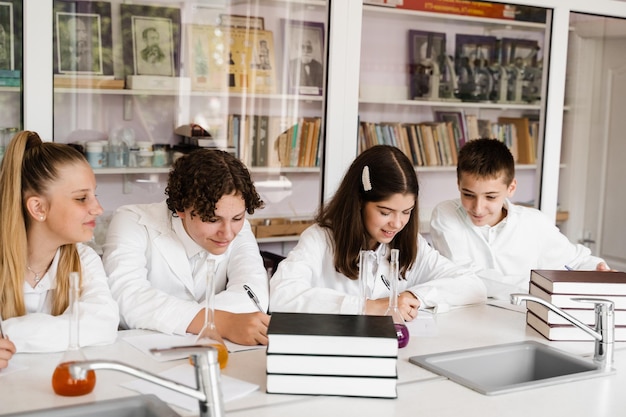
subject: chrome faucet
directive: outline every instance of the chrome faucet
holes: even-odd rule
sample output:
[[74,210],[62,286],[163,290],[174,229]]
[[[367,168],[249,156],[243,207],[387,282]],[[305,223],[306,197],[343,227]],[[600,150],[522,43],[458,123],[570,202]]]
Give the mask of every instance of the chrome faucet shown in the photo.
[[614,334],[615,330],[614,321],[614,303],[610,300],[599,298],[577,297],[573,297],[572,300],[582,302],[593,303],[595,312],[595,328],[590,327],[568,313],[548,302],[530,294],[511,294],[511,303],[519,305],[523,301],[532,301],[541,304],[567,320],[574,325],[595,338],[595,347],[593,360],[597,364],[605,371],[610,371],[613,363],[614,345]]
[[195,372],[197,384],[197,389],[130,366],[116,361],[95,360],[76,362],[69,365],[70,374],[76,379],[85,379],[88,370],[113,370],[129,374],[196,399],[199,401],[200,417],[224,417],[223,399],[221,390],[219,365],[216,349],[211,346],[183,346],[164,349],[151,349],[151,353],[158,355],[165,355],[173,353],[189,353]]

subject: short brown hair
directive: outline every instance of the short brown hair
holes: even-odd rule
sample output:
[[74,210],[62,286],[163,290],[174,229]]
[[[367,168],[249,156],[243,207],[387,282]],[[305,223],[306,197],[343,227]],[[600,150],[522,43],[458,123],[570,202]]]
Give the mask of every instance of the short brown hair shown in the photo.
[[496,139],[484,138],[469,141],[461,148],[458,155],[457,172],[457,180],[460,181],[462,173],[469,174],[481,178],[496,178],[503,173],[505,184],[510,185],[515,176],[515,165],[513,156],[506,144]]

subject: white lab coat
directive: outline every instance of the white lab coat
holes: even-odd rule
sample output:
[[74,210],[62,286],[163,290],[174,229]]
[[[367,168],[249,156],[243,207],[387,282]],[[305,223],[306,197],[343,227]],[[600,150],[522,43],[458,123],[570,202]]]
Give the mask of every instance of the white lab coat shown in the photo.
[[530,269],[565,269],[565,264],[574,269],[593,270],[602,259],[591,255],[590,249],[582,245],[571,243],[542,212],[533,208],[516,205],[506,200],[507,216],[501,222],[494,226],[477,227],[472,223],[459,199],[445,201],[437,205],[431,214],[431,234],[434,247],[442,254],[461,266],[472,269],[484,282],[487,288],[489,298],[508,299],[511,293],[518,292],[527,293],[529,289]]
[[[27,315],[5,319],[3,325],[7,334],[16,346],[17,352],[50,352],[63,351],[68,348],[71,312],[69,308],[60,316],[51,316],[51,312],[53,291],[56,287],[56,277],[60,253],[60,249],[56,254],[49,269],[35,288],[24,282],[25,302],[27,309]],[[116,340],[119,320],[118,308],[111,295],[101,259],[92,248],[83,244],[77,244],[82,267],[82,287],[79,303],[79,346],[85,346],[112,343]]]
[[[189,323],[205,305],[205,277],[194,277],[185,248],[173,227],[173,222],[181,222],[180,218],[174,217],[164,201],[159,203],[123,206],[116,211],[108,228],[103,257],[104,265],[108,275],[112,293],[120,308],[122,327],[150,329],[169,334],[185,334]],[[247,219],[244,226],[223,255],[208,255],[216,261],[215,288],[215,309],[239,313],[254,312],[258,309],[242,287],[246,283],[257,296],[262,308],[266,309],[268,304],[268,291],[267,276],[256,240]]]
[[[276,272],[270,280],[270,311],[302,312],[338,314],[358,314],[361,300],[359,281],[350,279],[335,270],[332,238],[329,232],[318,225],[312,225],[301,234],[298,244],[279,265]],[[485,289],[481,281],[468,270],[458,267],[431,248],[422,236],[418,234],[418,252],[414,265],[407,273],[404,280],[398,282],[398,293],[408,290],[419,298],[422,302],[421,308],[435,307],[440,313],[453,306],[485,302]],[[375,251],[370,251],[370,275],[368,279],[369,299],[376,299],[389,296],[389,291],[380,275],[389,278],[389,246],[381,243]]]

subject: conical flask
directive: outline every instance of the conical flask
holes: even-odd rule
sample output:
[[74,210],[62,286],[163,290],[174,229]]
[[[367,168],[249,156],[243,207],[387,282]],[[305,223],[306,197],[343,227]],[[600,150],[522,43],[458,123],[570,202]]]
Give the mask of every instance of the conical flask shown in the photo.
[[222,338],[217,331],[214,320],[215,277],[215,263],[214,259],[207,259],[207,265],[208,269],[206,278],[205,303],[206,301],[205,314],[205,320],[204,325],[198,335],[196,342],[197,344],[213,346],[218,350],[218,360],[221,369],[226,367],[228,360],[228,350]]
[[88,394],[94,389],[96,381],[96,376],[93,370],[88,371],[84,379],[76,379],[71,376],[68,365],[74,362],[78,362],[87,360],[79,346],[79,298],[80,294],[79,275],[77,272],[70,272],[70,305],[69,340],[68,347],[62,358],[60,363],[56,367],[52,377],[52,386],[55,393],[64,396],[78,396]]
[[398,308],[398,290],[399,268],[399,249],[391,249],[390,270],[390,277],[389,284],[390,288],[389,305],[385,313],[386,316],[391,316],[393,320],[398,340],[398,347],[401,348],[405,347],[409,341],[409,332],[404,320]]
[[369,270],[368,251],[362,249],[359,254],[359,285],[360,295],[359,314],[364,315],[366,314],[366,308],[367,300],[371,298],[371,291],[368,285],[369,277]]

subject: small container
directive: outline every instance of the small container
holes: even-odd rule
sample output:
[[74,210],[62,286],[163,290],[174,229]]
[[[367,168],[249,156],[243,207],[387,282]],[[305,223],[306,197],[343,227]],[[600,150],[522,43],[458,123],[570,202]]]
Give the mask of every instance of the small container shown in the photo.
[[139,148],[137,147],[132,147],[129,149],[129,153],[128,166],[131,167],[138,167],[138,160]]
[[169,165],[169,144],[154,144],[153,149],[154,149],[154,153],[152,165],[154,167],[164,167]]
[[140,150],[137,154],[137,165],[138,167],[147,168],[152,167],[152,163],[154,155],[154,151],[150,151]]
[[153,151],[153,145],[151,141],[138,141],[134,144],[139,148],[140,151]]
[[103,168],[105,165],[105,155],[104,148],[103,144],[99,141],[91,141],[86,143],[86,157],[88,162],[92,168]]

